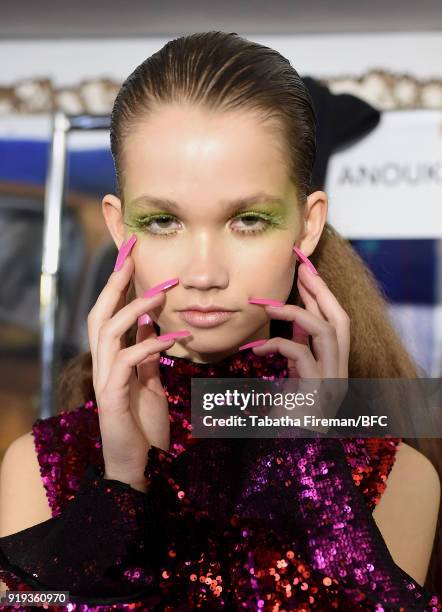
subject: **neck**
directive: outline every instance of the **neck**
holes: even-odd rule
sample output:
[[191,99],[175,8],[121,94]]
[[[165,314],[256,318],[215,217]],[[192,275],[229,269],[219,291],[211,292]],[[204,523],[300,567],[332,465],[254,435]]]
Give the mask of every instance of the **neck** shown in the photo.
[[[185,359],[194,363],[206,365],[215,364],[237,354],[239,346],[232,345],[225,350],[213,352],[205,352],[195,351],[179,344],[176,344],[167,350],[162,352],[163,355],[167,355],[170,359],[177,358]],[[269,339],[270,335],[270,323],[268,320],[264,326],[260,328],[243,342],[243,344],[258,340]]]
[[174,354],[173,348],[169,350],[163,351],[160,353],[171,359],[183,359],[196,364],[208,365],[220,362],[237,353],[237,349],[231,349],[227,351],[223,351],[207,353],[197,353],[193,351],[185,351],[184,354]]
[[279,353],[272,353],[260,356],[256,355],[251,348],[231,353],[225,357],[216,361],[204,362],[196,362],[186,357],[173,355],[165,351],[160,351],[160,370],[162,375],[170,380],[181,378],[186,378],[212,376],[220,378],[224,377],[275,378],[287,378],[287,359]]

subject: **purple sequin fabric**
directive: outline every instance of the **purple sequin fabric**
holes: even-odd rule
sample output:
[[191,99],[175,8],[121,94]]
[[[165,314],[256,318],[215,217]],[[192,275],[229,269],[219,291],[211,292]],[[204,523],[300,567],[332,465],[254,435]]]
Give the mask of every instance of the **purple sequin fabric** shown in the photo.
[[[145,609],[184,612],[195,610],[253,610],[269,612],[352,611],[428,610],[434,612],[442,608],[438,597],[427,592],[394,562],[371,513],[384,492],[400,438],[197,439],[191,436],[190,415],[191,377],[241,377],[270,379],[287,377],[287,360],[279,354],[257,356],[248,348],[213,364],[202,364],[161,354],[159,373],[169,401],[171,440],[169,453],[152,445],[149,451],[145,474],[150,486],[147,495],[117,481],[103,480],[103,459],[96,403],[92,399],[76,409],[33,423],[33,434],[41,473],[53,518],[46,522],[0,540],[0,576],[11,590],[37,589],[39,582],[30,587],[31,576],[54,591],[60,582],[77,598],[65,606],[50,606],[53,610],[88,611]],[[66,582],[56,572],[53,567],[67,570]],[[6,609],[27,609],[17,604]]]

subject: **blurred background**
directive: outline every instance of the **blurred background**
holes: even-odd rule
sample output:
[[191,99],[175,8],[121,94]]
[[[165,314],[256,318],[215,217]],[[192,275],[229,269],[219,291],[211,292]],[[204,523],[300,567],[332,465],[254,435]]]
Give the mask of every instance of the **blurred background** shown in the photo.
[[[442,12],[439,0],[375,2],[355,5],[348,1],[253,1],[213,3],[193,0],[166,2],[133,0],[129,3],[79,0],[74,4],[43,1],[36,3],[3,3],[0,30],[0,270],[0,458],[12,440],[28,430],[41,411],[41,335],[40,282],[45,201],[53,112],[59,109],[70,115],[109,115],[119,86],[138,64],[172,38],[197,31],[214,30],[231,31],[281,51],[309,86],[319,118],[318,155],[313,182],[327,191],[330,201],[330,222],[349,239],[374,272],[388,298],[391,317],[425,377],[439,377],[442,369]],[[114,190],[114,171],[106,129],[68,134],[65,189],[62,201],[61,249],[58,279],[59,305],[57,327],[58,369],[73,355],[88,351],[86,317],[113,268],[116,252],[102,217],[101,198]],[[56,412],[74,407],[55,406]]]

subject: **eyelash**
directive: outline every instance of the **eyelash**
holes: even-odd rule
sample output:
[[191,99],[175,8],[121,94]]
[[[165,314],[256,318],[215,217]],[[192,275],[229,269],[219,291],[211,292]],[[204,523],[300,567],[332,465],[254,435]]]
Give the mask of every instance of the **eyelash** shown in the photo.
[[[125,223],[135,229],[146,230],[151,234],[155,236],[164,236],[168,237],[176,234],[178,230],[174,230],[166,233],[158,232],[153,232],[147,229],[152,222],[160,220],[176,220],[175,216],[167,214],[161,214],[157,215],[154,215],[134,220],[133,224]],[[262,213],[256,213],[251,211],[236,216],[237,219],[257,219],[265,224],[261,229],[256,230],[239,230],[238,233],[248,235],[254,235],[262,233],[268,230],[272,226],[279,225],[278,221],[271,215],[266,215]]]

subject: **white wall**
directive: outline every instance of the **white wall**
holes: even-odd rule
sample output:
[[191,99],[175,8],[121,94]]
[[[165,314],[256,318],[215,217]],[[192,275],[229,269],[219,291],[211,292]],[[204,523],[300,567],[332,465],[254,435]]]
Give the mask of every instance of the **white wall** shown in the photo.
[[[421,79],[442,77],[442,33],[429,32],[403,33],[390,33],[288,36],[258,36],[249,35],[245,37],[276,49],[288,58],[301,75],[310,75],[318,77],[330,77],[343,75],[358,76],[370,69],[377,68],[409,73]],[[161,47],[170,38],[166,37],[148,37],[132,39],[21,40],[0,41],[0,86],[8,85],[21,78],[41,76],[48,77],[61,86],[74,84],[83,79],[101,77],[124,79],[143,60]]]

